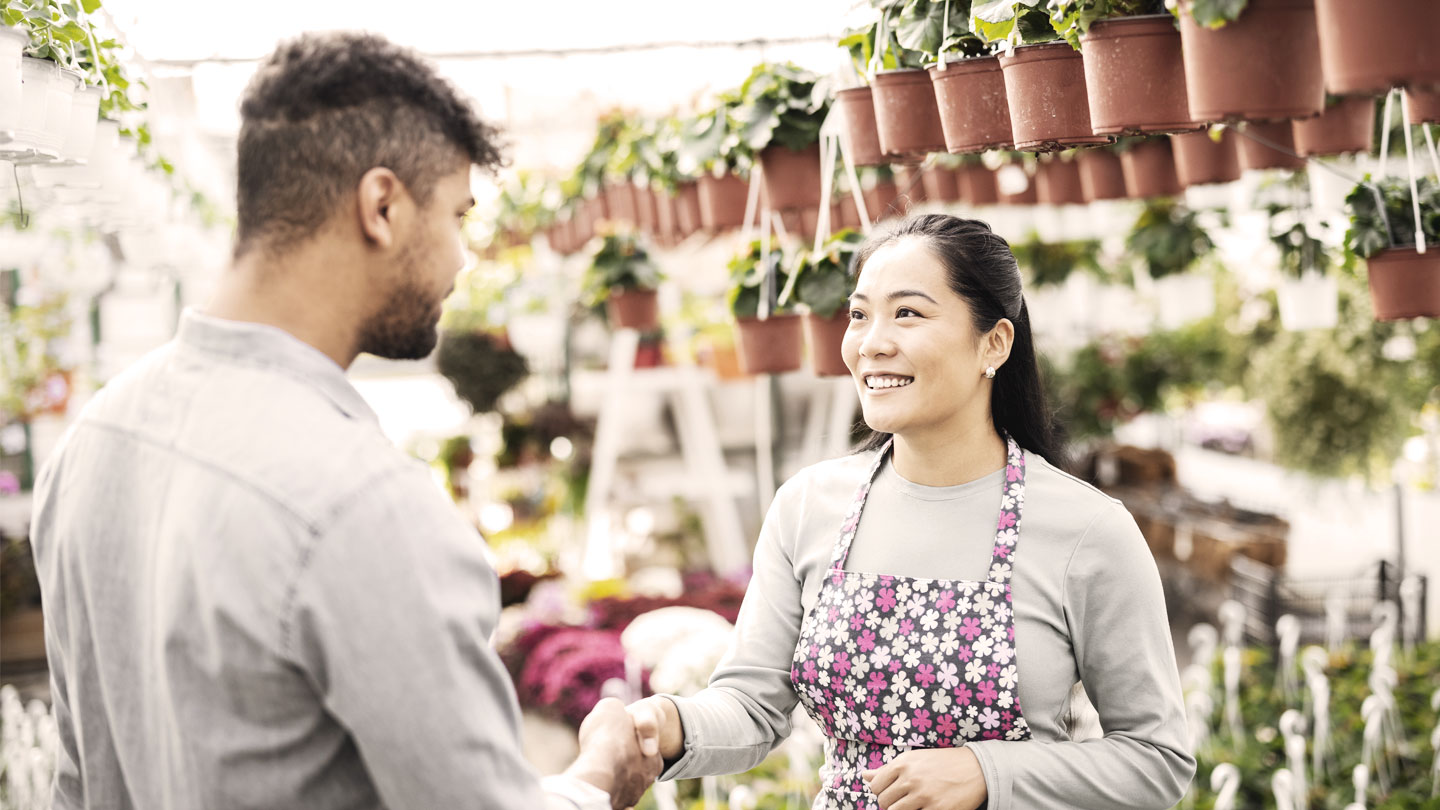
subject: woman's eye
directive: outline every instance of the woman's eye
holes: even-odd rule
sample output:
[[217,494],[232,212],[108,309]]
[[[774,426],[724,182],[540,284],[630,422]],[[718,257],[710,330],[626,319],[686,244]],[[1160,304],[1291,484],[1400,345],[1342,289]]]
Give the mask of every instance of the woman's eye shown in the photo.
[[850,309],[849,315],[851,320],[858,320],[863,319],[864,315],[861,311],[854,309]]
[[897,318],[906,316],[907,315],[919,317],[919,313],[912,309],[903,307],[897,310],[896,316]]

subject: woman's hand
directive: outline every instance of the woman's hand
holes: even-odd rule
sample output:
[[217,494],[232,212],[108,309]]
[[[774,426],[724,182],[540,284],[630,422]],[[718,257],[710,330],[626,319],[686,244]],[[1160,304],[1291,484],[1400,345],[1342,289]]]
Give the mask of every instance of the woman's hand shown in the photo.
[[988,794],[981,767],[973,751],[965,747],[950,748],[914,749],[901,754],[878,770],[862,772],[862,776],[884,810],[974,810],[984,803]]
[[683,753],[683,729],[677,709],[672,701],[662,696],[653,696],[630,704],[626,708],[634,722],[637,732],[642,739],[654,739],[658,737],[660,756],[665,760],[674,760]]

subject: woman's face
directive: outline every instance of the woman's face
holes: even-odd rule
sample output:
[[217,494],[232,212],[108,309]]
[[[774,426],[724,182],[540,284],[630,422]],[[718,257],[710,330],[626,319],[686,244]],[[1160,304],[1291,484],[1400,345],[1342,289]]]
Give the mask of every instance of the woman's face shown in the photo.
[[850,321],[842,347],[842,356],[857,385],[865,421],[875,431],[915,437],[965,426],[972,420],[989,420],[989,400],[992,383],[982,375],[987,365],[999,369],[1009,352],[1008,321],[1004,321],[987,335],[976,335],[968,303],[950,288],[945,268],[923,238],[907,237],[877,250],[864,265],[851,301]]

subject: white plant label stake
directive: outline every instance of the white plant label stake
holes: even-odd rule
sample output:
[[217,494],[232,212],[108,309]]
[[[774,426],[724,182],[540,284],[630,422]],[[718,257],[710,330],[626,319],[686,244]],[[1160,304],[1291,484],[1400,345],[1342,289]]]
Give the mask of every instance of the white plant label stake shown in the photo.
[[1216,765],[1212,771],[1210,780],[1211,788],[1217,795],[1214,805],[1214,810],[1235,810],[1235,801],[1241,782],[1241,775],[1238,767],[1231,763],[1221,763]]
[[1283,737],[1288,769],[1292,784],[1292,804],[1297,808],[1307,807],[1306,753],[1308,749],[1305,734],[1306,723],[1303,714],[1296,710],[1291,709],[1284,712],[1279,721],[1279,729]]
[[1354,766],[1352,777],[1355,793],[1355,801],[1346,806],[1345,810],[1366,810],[1365,801],[1369,783],[1369,771],[1364,764]]
[[1387,758],[1384,748],[1384,719],[1385,707],[1377,696],[1372,695],[1363,700],[1361,712],[1364,723],[1362,750],[1362,764],[1367,771],[1374,771],[1382,794],[1388,793],[1390,788]]
[[1327,767],[1326,762],[1329,757],[1329,744],[1330,722],[1329,712],[1330,700],[1330,687],[1328,677],[1323,673],[1329,656],[1322,647],[1309,646],[1302,655],[1302,665],[1306,673],[1306,682],[1309,692],[1310,713],[1313,720],[1313,744],[1311,770],[1311,779],[1318,785],[1323,784]]
[[1276,687],[1286,705],[1293,705],[1299,697],[1299,687],[1296,663],[1296,655],[1300,638],[1300,623],[1297,617],[1288,614],[1280,617],[1276,623],[1276,633],[1279,643],[1279,662]]
[[1289,769],[1281,768],[1276,771],[1272,777],[1271,784],[1277,810],[1298,810],[1294,799],[1295,781]]
[[1338,652],[1346,640],[1347,628],[1346,598],[1343,592],[1337,590],[1332,592],[1326,597],[1325,604],[1326,645],[1332,653]]

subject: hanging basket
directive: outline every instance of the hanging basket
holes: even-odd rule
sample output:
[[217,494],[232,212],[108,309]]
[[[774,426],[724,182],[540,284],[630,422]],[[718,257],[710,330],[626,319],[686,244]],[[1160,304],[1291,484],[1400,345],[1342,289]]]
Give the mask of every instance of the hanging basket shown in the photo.
[[963,166],[957,170],[961,199],[970,206],[983,206],[996,204],[999,200],[998,190],[995,172],[984,165],[975,164]]
[[1086,201],[1122,199],[1127,197],[1124,174],[1121,159],[1114,151],[1102,148],[1082,149],[1077,156],[1082,187],[1082,192]]
[[1159,138],[1138,143],[1120,154],[1127,197],[1137,199],[1178,195],[1184,190],[1178,178],[1172,147],[1168,139]]
[[1428,90],[1407,89],[1404,91],[1409,111],[1407,120],[1410,125],[1416,125],[1424,123],[1440,124],[1440,89]]
[[956,202],[960,199],[957,174],[954,170],[936,165],[932,165],[924,170],[922,181],[927,201],[941,203],[951,203]]
[[1299,278],[1285,277],[1276,291],[1282,325],[1288,331],[1302,331],[1312,329],[1332,329],[1338,324],[1338,282],[1334,276],[1313,272],[1307,272]]
[[1440,49],[1436,48],[1435,38],[1440,29],[1440,4],[1430,0],[1315,0],[1318,37],[1325,85],[1329,92],[1339,95],[1384,93],[1396,86],[1440,86]]
[[1218,141],[1212,139],[1209,132],[1171,135],[1171,143],[1176,165],[1177,176],[1182,186],[1187,188],[1192,186],[1233,182],[1240,180],[1241,174],[1237,142],[1238,136],[1226,128]]
[[737,344],[740,351],[741,368],[748,374],[777,374],[798,370],[801,365],[803,340],[801,317],[795,314],[775,314],[764,320],[753,318],[741,318],[736,321]]
[[706,173],[698,180],[699,206],[701,221],[704,228],[713,233],[739,228],[744,225],[748,193],[748,183],[733,174],[727,174],[719,178]]
[[654,188],[652,193],[656,224],[656,238],[663,246],[673,246],[679,239],[679,234],[677,197],[666,189]]
[[1303,156],[1331,156],[1354,153],[1369,153],[1373,148],[1375,124],[1375,98],[1352,95],[1329,107],[1321,116],[1309,119],[1298,119],[1292,122],[1293,140],[1297,153]]
[[1180,16],[1188,105],[1192,119],[1200,121],[1261,120],[1304,118],[1320,114],[1324,107],[1324,84],[1321,69],[1314,0],[1250,0],[1237,20],[1217,29],[1204,28],[1194,21],[1187,1],[1182,3]]
[[620,292],[612,292],[606,303],[608,319],[612,328],[621,328],[632,329],[642,332],[650,332],[658,329],[658,300],[657,291],[652,289],[628,289]]
[[936,99],[936,93],[929,76],[923,69],[879,71],[872,82],[873,101],[880,147],[884,154],[896,162],[921,157],[929,153],[946,151],[946,143]]
[[1092,127],[1095,134],[1137,134],[1194,131],[1200,127],[1192,121],[1188,108],[1184,67],[1179,33],[1172,15],[1160,14],[1097,21],[1081,39],[1083,60]]
[[[1264,170],[1268,169],[1299,170],[1306,167],[1305,159],[1289,154],[1295,151],[1292,124],[1288,121],[1276,121],[1258,122],[1245,122],[1245,131],[1241,133],[1238,140],[1240,165],[1243,170]],[[1268,144],[1274,144],[1288,151],[1282,151]]]
[[82,82],[82,88],[73,95],[72,107],[65,139],[61,146],[61,159],[73,165],[87,161],[93,145],[99,119],[99,109],[104,91],[98,87],[84,87]]
[[1035,180],[1037,198],[1040,203],[1052,205],[1083,204],[1086,202],[1079,164],[1073,160],[1041,160]]
[[851,158],[855,165],[862,166],[882,165],[888,162],[880,148],[872,91],[870,87],[864,86],[839,90],[836,96],[835,106],[844,121],[849,137],[846,144],[851,151]]
[[1425,254],[1421,254],[1412,246],[1387,249],[1366,260],[1369,287],[1376,319],[1384,321],[1400,320],[1421,317],[1433,318],[1440,317],[1440,246],[1430,246]]
[[20,124],[22,104],[22,56],[29,37],[23,30],[0,26],[0,145],[13,139]]
[[680,185],[676,202],[676,218],[680,237],[685,238],[700,230],[702,226],[700,211],[700,199],[698,182],[688,182]]
[[999,56],[1003,72],[1016,150],[1034,152],[1055,151],[1071,146],[1109,143],[1109,137],[1095,135],[1092,130],[1083,61],[1079,53],[1066,42],[1023,45],[1015,48],[1013,54]]
[[960,60],[946,65],[943,70],[938,66],[929,70],[940,115],[946,149],[953,154],[981,152],[992,149],[1008,149],[1012,147],[1013,135],[1004,77],[998,56],[987,56]]
[[822,318],[810,313],[804,314],[804,330],[809,350],[811,367],[817,376],[848,376],[850,372],[843,359],[842,352],[842,344],[851,318],[847,308],[843,307],[831,318]]
[[817,206],[820,202],[821,191],[820,146],[818,142],[802,150],[793,150],[777,144],[765,148],[759,155],[764,168],[763,179],[771,207],[777,210],[794,210]]
[[635,226],[639,224],[639,217],[635,186],[629,181],[610,183],[604,189],[606,208],[610,219],[628,225]]
[[642,232],[652,235],[656,234],[658,221],[655,198],[648,185],[633,185],[633,193],[637,214],[637,225]]

